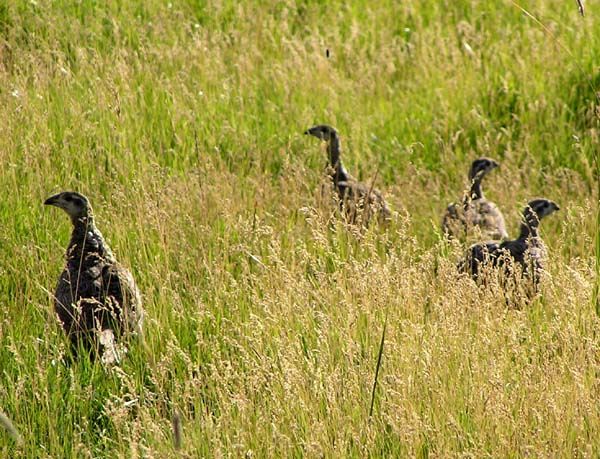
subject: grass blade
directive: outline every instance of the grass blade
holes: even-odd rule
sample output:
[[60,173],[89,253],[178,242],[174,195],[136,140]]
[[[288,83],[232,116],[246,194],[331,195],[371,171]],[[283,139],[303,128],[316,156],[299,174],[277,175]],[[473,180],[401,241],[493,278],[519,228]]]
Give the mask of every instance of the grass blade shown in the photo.
[[[596,277],[592,299],[595,306],[596,314],[600,317],[600,152],[597,148],[594,153],[594,157],[596,178],[596,183],[598,196],[598,200],[596,203],[596,223],[595,246],[595,259]],[[598,92],[596,87],[594,87],[598,106],[600,107],[600,93]],[[600,108],[597,108],[595,112],[596,117],[599,123],[600,121]]]
[[369,413],[369,417],[372,417],[373,413],[377,386],[379,374],[381,366],[382,359],[387,325],[388,316],[386,312],[383,329],[380,343],[379,347],[377,363],[375,371],[374,379],[371,398],[370,408]]

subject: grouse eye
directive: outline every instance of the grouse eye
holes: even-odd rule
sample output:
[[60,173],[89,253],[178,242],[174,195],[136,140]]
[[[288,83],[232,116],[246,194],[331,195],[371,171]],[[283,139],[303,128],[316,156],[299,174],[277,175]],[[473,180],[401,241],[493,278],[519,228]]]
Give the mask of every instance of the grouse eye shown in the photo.
[[79,206],[82,206],[83,205],[83,201],[79,198],[73,198],[71,199],[74,203],[75,204]]
[[68,195],[64,197],[65,201],[69,202],[73,201],[73,197],[69,195]]

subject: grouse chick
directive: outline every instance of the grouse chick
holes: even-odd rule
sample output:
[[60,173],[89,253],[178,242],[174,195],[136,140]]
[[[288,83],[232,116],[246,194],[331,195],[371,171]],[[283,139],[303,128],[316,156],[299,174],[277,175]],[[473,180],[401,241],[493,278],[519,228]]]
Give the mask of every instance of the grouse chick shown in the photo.
[[376,214],[380,223],[387,223],[391,218],[391,212],[380,191],[353,178],[345,169],[340,159],[341,145],[338,132],[333,127],[326,125],[316,125],[305,131],[305,135],[311,135],[327,143],[328,161],[328,169],[343,212],[351,223],[357,223],[361,221],[367,225],[371,215]]
[[461,203],[453,203],[448,206],[443,217],[442,228],[447,237],[461,240],[466,239],[472,234],[474,229],[478,228],[484,238],[495,239],[504,239],[508,237],[504,218],[501,212],[495,204],[484,197],[481,185],[483,178],[491,171],[499,166],[497,162],[488,158],[480,158],[473,161],[469,172],[470,188],[468,193],[464,197]]
[[[520,233],[517,239],[500,242],[491,241],[472,245],[468,250],[466,258],[459,266],[459,271],[468,273],[476,281],[485,267],[503,267],[505,276],[513,276],[519,271],[527,278],[532,281],[532,293],[537,292],[540,276],[547,253],[545,245],[539,234],[539,224],[543,218],[559,210],[559,206],[552,201],[545,199],[536,199],[529,202],[523,212],[523,217],[520,229]],[[519,266],[520,270],[515,271],[514,266]]]
[[66,253],[66,264],[59,278],[54,299],[55,310],[70,341],[74,350],[86,349],[94,359],[98,350],[102,361],[107,364],[119,363],[121,353],[116,342],[122,335],[141,333],[143,314],[140,295],[131,273],[119,264],[96,226],[91,206],[87,198],[80,193],[66,191],[50,197],[43,203],[63,209],[69,216],[73,225],[72,235]]

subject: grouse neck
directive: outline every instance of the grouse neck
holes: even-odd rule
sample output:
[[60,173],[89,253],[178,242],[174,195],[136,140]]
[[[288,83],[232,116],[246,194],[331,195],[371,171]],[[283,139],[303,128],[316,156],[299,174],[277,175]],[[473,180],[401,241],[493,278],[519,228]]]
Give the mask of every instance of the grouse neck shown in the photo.
[[105,256],[106,251],[103,242],[102,237],[95,226],[93,216],[91,215],[85,217],[72,218],[73,228],[69,249],[68,257],[76,254],[80,255],[84,252],[93,251],[97,253],[101,256]]
[[539,221],[537,217],[532,217],[528,220],[526,217],[522,222],[520,227],[520,231],[519,240],[525,240],[529,238],[535,238],[539,237]]
[[328,153],[330,161],[330,166],[333,168],[332,177],[335,183],[342,181],[346,181],[348,179],[348,175],[341,161],[340,156],[340,151],[341,149],[339,137],[333,134],[329,141],[328,146]]
[[92,215],[89,215],[84,217],[72,217],[71,219],[73,226],[73,235],[80,234],[84,236],[87,231],[92,231],[96,229],[95,227],[94,218]]
[[481,186],[481,183],[483,176],[479,175],[472,179],[472,181],[470,191],[470,198],[474,200],[477,199],[481,199],[483,198],[483,194]]

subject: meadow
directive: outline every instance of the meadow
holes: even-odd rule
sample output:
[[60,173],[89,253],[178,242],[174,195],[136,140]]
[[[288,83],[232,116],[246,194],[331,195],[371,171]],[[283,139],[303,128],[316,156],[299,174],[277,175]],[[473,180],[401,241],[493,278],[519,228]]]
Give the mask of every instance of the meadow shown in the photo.
[[[143,2],[79,0],[0,0],[0,409],[20,432],[19,442],[0,429],[0,458],[114,457],[597,457],[600,453],[599,177],[600,125],[600,4],[590,1],[582,18],[574,0],[315,1],[148,0]],[[144,299],[146,314],[144,341],[132,343],[121,366],[108,370],[85,359],[68,363],[68,343],[53,313],[52,296],[72,227],[64,213],[41,205],[50,194],[71,188],[90,197],[98,225],[120,261],[132,270]],[[485,180],[486,195],[504,211],[510,235],[516,235],[523,205],[538,195],[556,201],[562,209],[541,224],[550,255],[539,298],[523,308],[508,308],[499,290],[481,288],[455,271],[465,246],[445,243],[440,232],[440,218],[448,203],[459,199],[466,187],[468,166],[477,156],[490,156],[502,164]],[[336,126],[342,136],[343,158],[350,173],[382,190],[396,214],[389,228],[358,229],[342,222],[322,190],[326,155],[322,145],[302,132],[319,122]],[[182,445],[174,445],[172,419],[180,419]],[[377,388],[372,390],[381,349]]]

